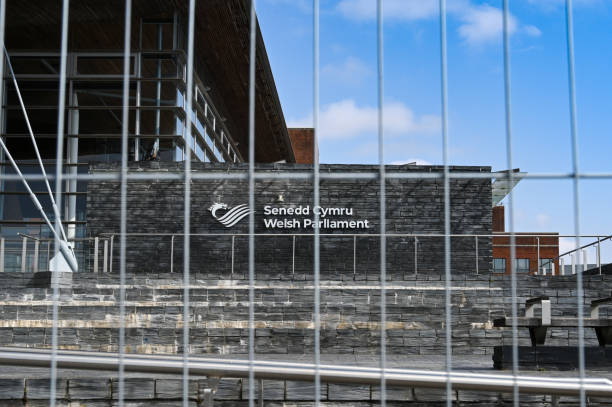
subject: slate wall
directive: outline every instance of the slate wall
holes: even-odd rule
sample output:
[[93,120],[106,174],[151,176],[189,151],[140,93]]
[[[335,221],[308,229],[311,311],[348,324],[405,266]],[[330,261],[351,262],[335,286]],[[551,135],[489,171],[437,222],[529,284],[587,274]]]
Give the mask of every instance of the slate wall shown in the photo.
[[[128,274],[126,281],[126,343],[128,352],[155,353],[182,353],[183,317],[183,282],[181,274]],[[444,278],[424,275],[412,280],[388,285],[386,297],[387,309],[387,351],[388,355],[441,355],[445,350]],[[201,280],[192,276],[190,294],[190,351],[196,354],[248,355],[248,285],[236,280]],[[321,289],[321,353],[329,355],[376,355],[380,350],[380,288],[376,283],[326,281]],[[255,291],[256,351],[261,354],[294,355],[312,354],[314,341],[313,318],[314,291],[311,282],[256,281]],[[119,277],[115,274],[98,275],[79,273],[74,275],[71,294],[64,293],[59,305],[59,344],[66,349],[117,351],[119,308]],[[491,327],[495,316],[511,315],[510,277],[465,275],[454,276],[452,283],[453,352],[458,355],[490,355],[496,345],[511,344],[511,330]],[[38,278],[33,283],[31,274],[3,273],[0,279],[0,345],[42,347],[51,345],[52,309],[52,290],[41,286]],[[545,294],[551,298],[553,316],[576,316],[576,282],[574,277],[519,276],[517,292],[520,316],[524,311],[524,299]],[[612,286],[610,276],[585,276],[585,314],[591,300],[608,296]],[[546,345],[577,346],[576,329],[548,329]],[[586,345],[598,345],[593,329],[585,329]],[[520,345],[530,345],[528,331],[523,329],[519,331]],[[602,315],[609,311],[604,307]]]
[[[402,280],[416,272],[422,274],[437,274],[443,271],[443,237],[418,237],[416,260],[414,234],[443,234],[443,181],[439,178],[413,179],[387,179],[386,203],[386,229],[389,234],[407,234],[411,236],[389,236],[387,240],[387,273],[390,281]],[[129,235],[127,242],[127,271],[132,272],[167,272],[171,270],[182,270],[184,184],[180,180],[158,179],[151,181],[140,180],[128,182],[128,233],[142,235]],[[379,280],[380,238],[366,235],[379,233],[379,184],[377,179],[321,179],[320,206],[329,207],[351,207],[354,211],[354,217],[335,217],[331,219],[368,219],[370,229],[348,230],[321,229],[321,233],[334,235],[321,237],[321,278],[333,280],[361,279]],[[248,203],[248,182],[245,178],[228,180],[193,179],[191,190],[191,230],[193,234],[209,234],[191,237],[191,272],[205,278],[222,278],[245,279],[248,272],[248,237],[231,235],[248,233],[247,218],[230,228],[225,227],[212,217],[208,208],[215,202],[223,202],[231,207]],[[312,182],[308,179],[278,179],[261,180],[256,181],[256,233],[272,233],[278,236],[257,236],[256,241],[255,268],[258,279],[278,278],[294,280],[312,279],[313,242],[311,236],[298,236],[294,238],[291,234],[313,234],[313,229],[265,229],[263,207],[269,205],[288,207],[300,205],[312,205]],[[491,234],[491,179],[481,179],[451,179],[451,232],[455,234]],[[119,182],[98,180],[88,182],[87,209],[88,234],[95,237],[119,232]],[[476,241],[471,237],[452,237],[452,268],[456,273],[473,273],[476,268]],[[193,164],[194,174],[212,175],[216,173],[246,176],[246,165]],[[258,165],[258,173],[274,176],[307,174],[311,166],[291,164]],[[130,164],[130,171],[142,174],[152,171],[183,171],[182,163],[139,162]],[[478,267],[480,272],[488,272],[491,268],[492,247],[490,238],[483,237],[478,240]],[[364,172],[379,171],[377,166],[351,165],[321,165],[321,173],[351,172],[357,176]],[[386,171],[414,175],[442,174],[440,166],[389,166]],[[113,164],[96,164],[90,171],[97,174],[117,174],[118,167]],[[490,167],[452,167],[451,171],[490,173]],[[113,250],[113,272],[118,270],[118,237],[114,238]],[[172,245],[172,234],[177,234]]]

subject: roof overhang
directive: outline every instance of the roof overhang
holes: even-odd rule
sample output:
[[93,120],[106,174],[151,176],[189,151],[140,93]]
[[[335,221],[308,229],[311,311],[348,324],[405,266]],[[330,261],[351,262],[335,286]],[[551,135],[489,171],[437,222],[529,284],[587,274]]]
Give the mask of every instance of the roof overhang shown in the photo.
[[527,172],[521,172],[518,168],[516,169],[493,172],[492,174],[499,175],[493,178],[492,189],[492,207],[497,206],[516,186],[525,176]]

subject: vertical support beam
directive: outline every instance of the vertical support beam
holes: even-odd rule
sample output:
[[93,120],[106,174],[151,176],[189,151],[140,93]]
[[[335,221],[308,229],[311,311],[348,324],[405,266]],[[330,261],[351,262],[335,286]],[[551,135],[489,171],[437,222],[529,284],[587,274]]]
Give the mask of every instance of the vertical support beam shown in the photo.
[[93,268],[93,272],[97,274],[98,272],[98,255],[99,249],[98,251],[99,245],[99,237],[95,237],[94,240],[94,257]]
[[5,238],[0,238],[0,272],[4,272],[5,264]]
[[38,272],[38,266],[39,248],[40,242],[39,240],[35,240],[34,244],[35,244],[34,250],[33,265],[33,271],[34,273]]
[[576,273],[576,253],[572,253],[571,256],[571,261],[572,275],[575,275]]
[[[141,120],[141,112],[140,108],[141,104],[141,82],[142,56],[141,51],[135,54],[136,74],[137,74],[136,83],[136,98],[135,103],[136,107],[135,112],[135,124],[134,132],[135,136],[134,141],[134,161],[140,161],[140,142]],[[140,28],[142,31],[142,23]]]
[[[66,181],[66,192],[68,193],[66,197],[66,205],[67,233],[67,239],[70,241],[76,237],[76,203],[77,181],[76,176],[78,172],[77,164],[78,162],[78,137],[74,137],[79,131],[79,113],[78,109],[72,109],[68,117],[68,128],[70,136],[67,140],[67,154],[68,172],[73,178]],[[76,93],[73,89],[72,81],[70,81],[69,90],[70,106],[79,107],[78,98]]]
[[479,260],[478,241],[478,236],[475,236],[475,259],[476,273],[478,276],[479,272]]
[[27,259],[27,240],[24,236],[22,239],[22,244],[21,263],[21,272],[25,274],[26,269]]
[[565,259],[561,258],[559,260],[559,274],[562,276],[566,275],[565,274],[564,260]]
[[[155,110],[156,114],[155,119],[155,135],[158,136],[160,135],[161,107],[161,102],[162,70],[161,60],[158,56],[157,63],[157,75],[156,98],[156,105],[157,109]],[[158,50],[161,51],[163,46],[163,28],[162,24],[158,24]],[[157,136],[154,143],[152,158],[157,159],[159,155],[160,140]],[[186,112],[186,114],[190,116],[192,112]],[[186,93],[191,90],[187,89]],[[190,148],[187,145],[186,148]]]
[[586,272],[586,271],[588,268],[588,259],[587,252],[586,248],[582,250],[582,264],[583,262],[582,272]]
[[103,260],[103,273],[107,273],[108,269],[108,240],[105,239],[104,241]]

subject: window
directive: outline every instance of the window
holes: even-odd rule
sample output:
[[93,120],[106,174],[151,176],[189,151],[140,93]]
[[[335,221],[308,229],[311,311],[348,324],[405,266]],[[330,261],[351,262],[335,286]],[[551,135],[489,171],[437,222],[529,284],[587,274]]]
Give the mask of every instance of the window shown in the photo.
[[506,259],[504,258],[494,258],[493,261],[493,272],[498,273],[505,273],[506,271]]
[[547,273],[551,271],[554,263],[554,260],[552,259],[539,259],[539,271],[546,270]]
[[530,260],[525,258],[520,258],[516,259],[516,272],[519,273],[528,273],[530,270]]

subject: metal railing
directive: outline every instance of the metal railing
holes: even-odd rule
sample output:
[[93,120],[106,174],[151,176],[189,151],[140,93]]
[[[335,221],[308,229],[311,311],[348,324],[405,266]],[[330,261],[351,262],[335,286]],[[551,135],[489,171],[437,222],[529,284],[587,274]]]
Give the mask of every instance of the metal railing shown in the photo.
[[[612,235],[580,235],[580,239],[594,239],[592,242],[552,257],[540,257],[541,252],[547,249],[552,249],[558,252],[559,244],[543,244],[540,239],[576,238],[574,235],[522,234],[517,237],[535,239],[535,244],[518,243],[513,246],[518,249],[533,249],[537,254],[537,267],[530,267],[528,272],[545,276],[561,276],[596,268],[602,274],[602,244],[608,241],[612,242]],[[0,238],[0,272],[29,272],[48,271],[49,262],[53,254],[54,239],[23,234],[12,238],[6,237]],[[116,233],[105,233],[95,237],[71,239],[81,272],[101,273],[112,272],[115,258],[115,242],[120,235]],[[495,233],[493,234],[450,234],[451,239],[466,239],[474,249],[474,269],[470,271],[476,274],[501,272],[492,265],[490,269],[483,269],[483,261],[495,258],[495,249],[510,248],[509,244],[494,242],[509,235]],[[386,235],[390,242],[399,239],[405,244],[403,250],[412,254],[412,264],[405,264],[416,275],[423,271],[419,269],[419,260],[427,250],[426,239],[442,239],[444,234],[393,234]],[[352,264],[353,275],[357,274],[360,265],[357,247],[360,239],[376,238],[381,235],[374,233],[344,234],[319,233],[319,237],[345,240],[351,247],[345,253],[352,253],[352,258],[347,258],[346,262]],[[313,234],[305,233],[255,233],[256,238],[287,238],[290,243],[290,257],[286,261],[294,275],[296,268],[296,252],[300,250],[300,242],[310,242]],[[128,233],[125,237],[159,237],[168,239],[168,272],[175,273],[175,260],[179,255],[176,248],[177,239],[185,237],[183,233]],[[231,234],[215,233],[192,233],[191,237],[202,237],[231,240],[228,246],[232,275],[235,269],[236,249],[236,239],[249,237],[244,233]],[[586,249],[595,248],[595,263],[589,264]],[[483,244],[492,240],[493,254],[483,249]]]
[[[445,388],[449,379],[454,389],[459,390],[510,392],[517,384],[521,392],[533,394],[548,394],[572,396],[578,395],[582,385],[588,396],[612,397],[612,381],[604,378],[585,379],[582,384],[578,378],[557,378],[537,376],[516,376],[504,374],[486,374],[453,372],[449,375],[442,371],[388,368],[384,373],[388,385],[402,387]],[[193,357],[187,362],[190,375],[211,377],[217,381],[223,378],[248,378],[250,368],[254,371],[254,379],[309,381],[314,381],[317,369],[322,382],[364,384],[378,385],[384,372],[379,368],[336,365],[317,365],[306,363],[292,363],[272,361],[256,361],[251,364],[247,361],[240,360]],[[147,373],[180,374],[184,366],[182,356],[156,355],[125,355],[120,362],[117,354],[93,352],[61,351],[56,354],[57,368],[72,369],[117,371],[121,362],[125,371]],[[52,359],[48,350],[4,348],[0,348],[0,363],[4,365],[42,367],[47,367]],[[212,398],[204,406],[212,406]]]
[[[49,265],[54,253],[55,239],[46,237],[38,237],[19,233],[18,237],[0,237],[0,272],[44,272],[49,271]],[[109,239],[96,237],[89,238],[75,238],[67,240],[73,246],[79,267],[79,271],[96,273],[109,271],[110,250]]]
[[[407,244],[412,243],[412,249],[407,246],[406,250],[413,250],[413,260],[412,269],[415,275],[419,273],[419,255],[424,248],[423,239],[443,238],[445,234],[408,234],[386,233],[387,240],[402,239],[402,242]],[[451,239],[466,239],[473,242],[474,252],[474,274],[480,274],[487,272],[494,272],[494,270],[482,270],[479,265],[486,254],[481,253],[482,245],[484,241],[502,237],[510,237],[497,233],[492,234],[450,234]],[[299,238],[305,238],[308,242],[314,235],[310,233],[255,233],[254,236],[258,238],[273,238],[286,237],[291,243],[291,258],[286,261],[291,264],[291,271],[295,274],[296,258],[296,248],[299,244]],[[352,241],[352,259],[347,259],[352,265],[354,274],[358,272],[357,247],[358,239],[375,238],[380,237],[380,234],[372,233],[349,234],[327,233],[320,233],[319,236],[323,238],[334,238]],[[174,273],[175,245],[176,239],[184,237],[184,233],[128,233],[125,237],[164,237],[169,239],[168,259],[169,263],[169,272]],[[540,238],[575,238],[575,235],[527,234],[521,234],[519,238],[536,238],[536,244],[515,244],[514,247],[521,248],[532,248],[536,250],[540,260],[540,249],[551,248],[558,248],[559,244],[540,244]],[[235,238],[246,238],[250,235],[243,233],[228,234],[218,233],[191,233],[191,237],[206,237],[220,239],[231,239],[231,245],[229,245],[232,272],[234,268],[234,261],[236,257],[235,248]],[[597,267],[601,268],[601,244],[611,237],[604,235],[580,235],[580,239],[596,239],[594,243],[586,245],[580,248],[598,245]],[[553,276],[566,274],[560,269],[557,273],[549,267],[547,262],[538,263],[538,268],[530,268],[530,272],[537,274]],[[109,259],[108,258],[109,271],[113,272],[114,240],[120,235],[116,233],[102,234],[100,238],[110,242]],[[505,244],[496,244],[492,242],[492,248],[502,248],[510,246]],[[554,258],[560,258],[571,253],[571,251]],[[543,261],[549,258],[542,258]],[[494,258],[492,254],[489,258]]]

